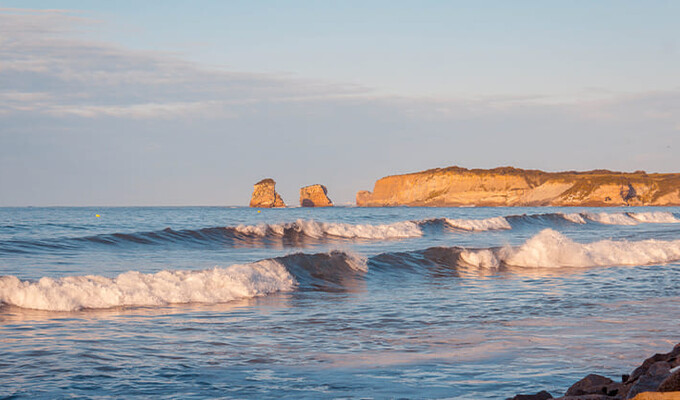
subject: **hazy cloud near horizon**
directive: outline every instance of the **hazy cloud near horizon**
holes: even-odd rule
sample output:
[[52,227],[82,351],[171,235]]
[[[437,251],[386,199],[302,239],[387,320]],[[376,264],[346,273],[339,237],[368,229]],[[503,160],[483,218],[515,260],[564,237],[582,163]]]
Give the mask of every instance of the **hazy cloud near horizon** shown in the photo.
[[385,175],[453,165],[487,168],[503,165],[550,170],[580,170],[600,168],[665,172],[680,171],[680,161],[676,155],[680,145],[680,88],[639,93],[612,93],[594,90],[575,98],[523,93],[475,98],[430,98],[380,94],[367,85],[314,81],[287,75],[260,74],[255,71],[229,71],[184,60],[180,54],[129,49],[116,44],[86,38],[100,22],[71,12],[0,9],[0,206],[39,205],[246,205],[255,182],[264,177],[274,177],[287,204],[296,205],[299,187],[314,183],[327,184],[331,198],[339,204],[353,202],[357,190],[371,189],[374,181]]

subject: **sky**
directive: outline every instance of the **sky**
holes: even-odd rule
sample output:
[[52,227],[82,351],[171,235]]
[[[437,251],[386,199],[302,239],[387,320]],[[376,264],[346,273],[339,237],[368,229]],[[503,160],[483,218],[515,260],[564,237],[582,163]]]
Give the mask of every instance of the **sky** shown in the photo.
[[550,171],[601,169],[680,173],[680,1],[354,1],[332,2],[304,1],[0,1],[0,206],[44,206],[247,205],[255,182],[270,176],[287,204],[298,205],[299,187],[323,183],[336,205],[353,204],[358,190],[371,190],[375,181],[383,176],[454,165],[470,168],[510,166]]

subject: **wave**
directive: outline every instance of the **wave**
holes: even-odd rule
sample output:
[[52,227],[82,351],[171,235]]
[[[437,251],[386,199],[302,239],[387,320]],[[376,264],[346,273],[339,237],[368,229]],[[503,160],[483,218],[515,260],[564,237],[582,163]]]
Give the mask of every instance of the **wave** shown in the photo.
[[240,264],[197,271],[189,270],[169,270],[152,273],[129,271],[112,278],[94,275],[57,278],[44,277],[37,281],[21,280],[14,276],[0,276],[0,303],[26,308],[59,311],[70,311],[88,308],[102,308],[136,306],[156,306],[174,303],[218,303],[296,290],[348,291],[360,287],[367,273],[379,279],[380,274],[398,274],[406,270],[414,272],[432,271],[441,279],[471,271],[515,271],[544,268],[553,269],[564,267],[575,268],[664,264],[680,260],[680,240],[665,241],[657,240],[625,241],[603,240],[590,243],[578,243],[552,229],[545,229],[518,246],[494,247],[486,248],[438,247],[412,251],[380,254],[367,258],[341,251],[313,254],[297,253],[247,264]]
[[297,282],[282,264],[274,260],[265,260],[254,263],[197,271],[162,271],[152,274],[148,274],[132,271],[121,274],[114,278],[93,275],[56,278],[43,277],[36,282],[23,281],[14,276],[0,276],[0,302],[18,307],[54,311],[72,311],[87,308],[106,308],[124,306],[155,306],[179,303],[204,302],[208,303],[227,302],[232,300],[255,297],[281,291],[291,291]]
[[500,230],[506,230],[513,229],[505,217],[494,217],[492,218],[478,220],[460,219],[452,219],[444,218],[445,222],[451,227],[468,231],[477,231]]
[[25,308],[52,311],[74,311],[84,309],[117,307],[160,306],[176,303],[220,303],[266,295],[278,292],[288,292],[300,287],[325,290],[340,290],[367,271],[366,259],[349,253],[334,251],[328,253],[314,254],[299,253],[247,264],[240,264],[203,270],[166,270],[155,273],[145,273],[129,271],[112,278],[95,275],[56,278],[44,277],[37,281],[21,280],[14,276],[0,276],[0,303]]
[[545,268],[568,267],[628,266],[662,264],[680,260],[680,240],[671,241],[645,240],[635,242],[606,240],[584,244],[578,243],[551,229],[545,229],[518,247],[508,247],[492,249],[464,250],[460,252],[460,260],[466,264],[482,268],[497,269],[502,266],[513,267]]
[[557,231],[550,229],[544,229],[521,245],[514,246],[482,248],[446,247],[434,247],[417,251],[384,253],[370,258],[368,262],[373,273],[400,273],[404,271],[419,273],[424,269],[440,277],[460,277],[468,273],[490,273],[511,272],[524,273],[548,269],[557,271],[561,268],[578,268],[649,265],[664,264],[680,260],[680,240],[668,241],[653,240],[631,241],[617,241],[607,240],[584,244],[575,242]]
[[298,220],[290,223],[247,225],[193,229],[175,230],[168,228],[159,231],[103,234],[81,237],[0,241],[0,253],[27,253],[60,250],[75,250],[84,245],[124,246],[133,245],[158,245],[179,244],[191,247],[202,247],[214,245],[235,244],[251,245],[255,247],[275,245],[294,246],[343,239],[383,240],[411,238],[423,236],[423,232],[419,224],[413,221],[406,221],[380,225],[337,223],[320,222],[312,220]]
[[583,212],[579,213],[558,213],[511,215],[476,220],[466,219],[453,219],[445,218],[441,220],[447,225],[457,229],[468,231],[508,230],[518,225],[529,225],[552,226],[559,225],[560,221],[566,221],[582,225],[591,222],[609,225],[638,225],[644,223],[680,223],[679,219],[670,212],[635,212],[615,213],[599,212],[601,213]]
[[44,238],[0,241],[0,254],[29,254],[37,252],[75,251],[85,246],[96,245],[122,247],[143,245],[165,246],[172,245],[201,248],[225,247],[224,245],[259,247],[298,247],[341,240],[387,240],[423,237],[426,231],[430,234],[438,234],[445,226],[458,233],[516,229],[522,227],[557,228],[566,223],[585,225],[591,223],[610,225],[635,225],[652,223],[665,224],[680,223],[680,219],[670,212],[639,212],[605,213],[581,212],[577,213],[554,213],[499,216],[483,219],[465,219],[441,218],[401,221],[388,224],[356,224],[299,219],[293,222],[175,230],[168,228],[159,231],[102,234],[80,237]]
[[422,236],[423,233],[417,222],[411,221],[403,221],[390,224],[376,225],[320,222],[312,220],[299,220],[294,222],[274,224],[246,225],[240,225],[234,230],[241,234],[258,236],[262,237],[273,236],[281,236],[302,235],[314,238],[320,238],[328,236],[341,238],[376,239],[409,238]]
[[637,225],[641,223],[680,223],[680,219],[676,218],[671,212],[636,212],[614,213],[608,213],[604,212],[598,213],[584,212],[582,213],[576,213],[562,214],[562,217],[568,221],[580,224],[585,224],[588,220],[599,223],[609,225]]

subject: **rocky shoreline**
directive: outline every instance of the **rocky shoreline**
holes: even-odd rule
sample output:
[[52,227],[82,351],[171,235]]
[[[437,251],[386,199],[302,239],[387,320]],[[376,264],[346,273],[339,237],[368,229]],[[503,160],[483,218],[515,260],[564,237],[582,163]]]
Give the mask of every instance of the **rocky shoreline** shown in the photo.
[[506,400],[545,400],[549,399],[564,400],[680,400],[680,342],[668,353],[662,354],[658,353],[648,358],[638,367],[629,374],[622,375],[619,383],[609,378],[595,374],[590,374],[572,385],[566,392],[564,396],[555,398],[545,390],[535,394],[519,394]]

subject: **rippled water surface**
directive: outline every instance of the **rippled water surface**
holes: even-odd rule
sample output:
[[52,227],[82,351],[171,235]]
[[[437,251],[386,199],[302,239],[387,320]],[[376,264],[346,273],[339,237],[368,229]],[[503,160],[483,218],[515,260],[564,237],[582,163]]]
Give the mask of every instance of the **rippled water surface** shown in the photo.
[[680,339],[680,208],[351,208],[254,210],[246,208],[183,208],[0,208],[0,397],[23,398],[106,397],[213,398],[425,398],[500,399],[545,389],[556,395],[589,372],[615,377],[630,371],[651,353],[669,351]]

